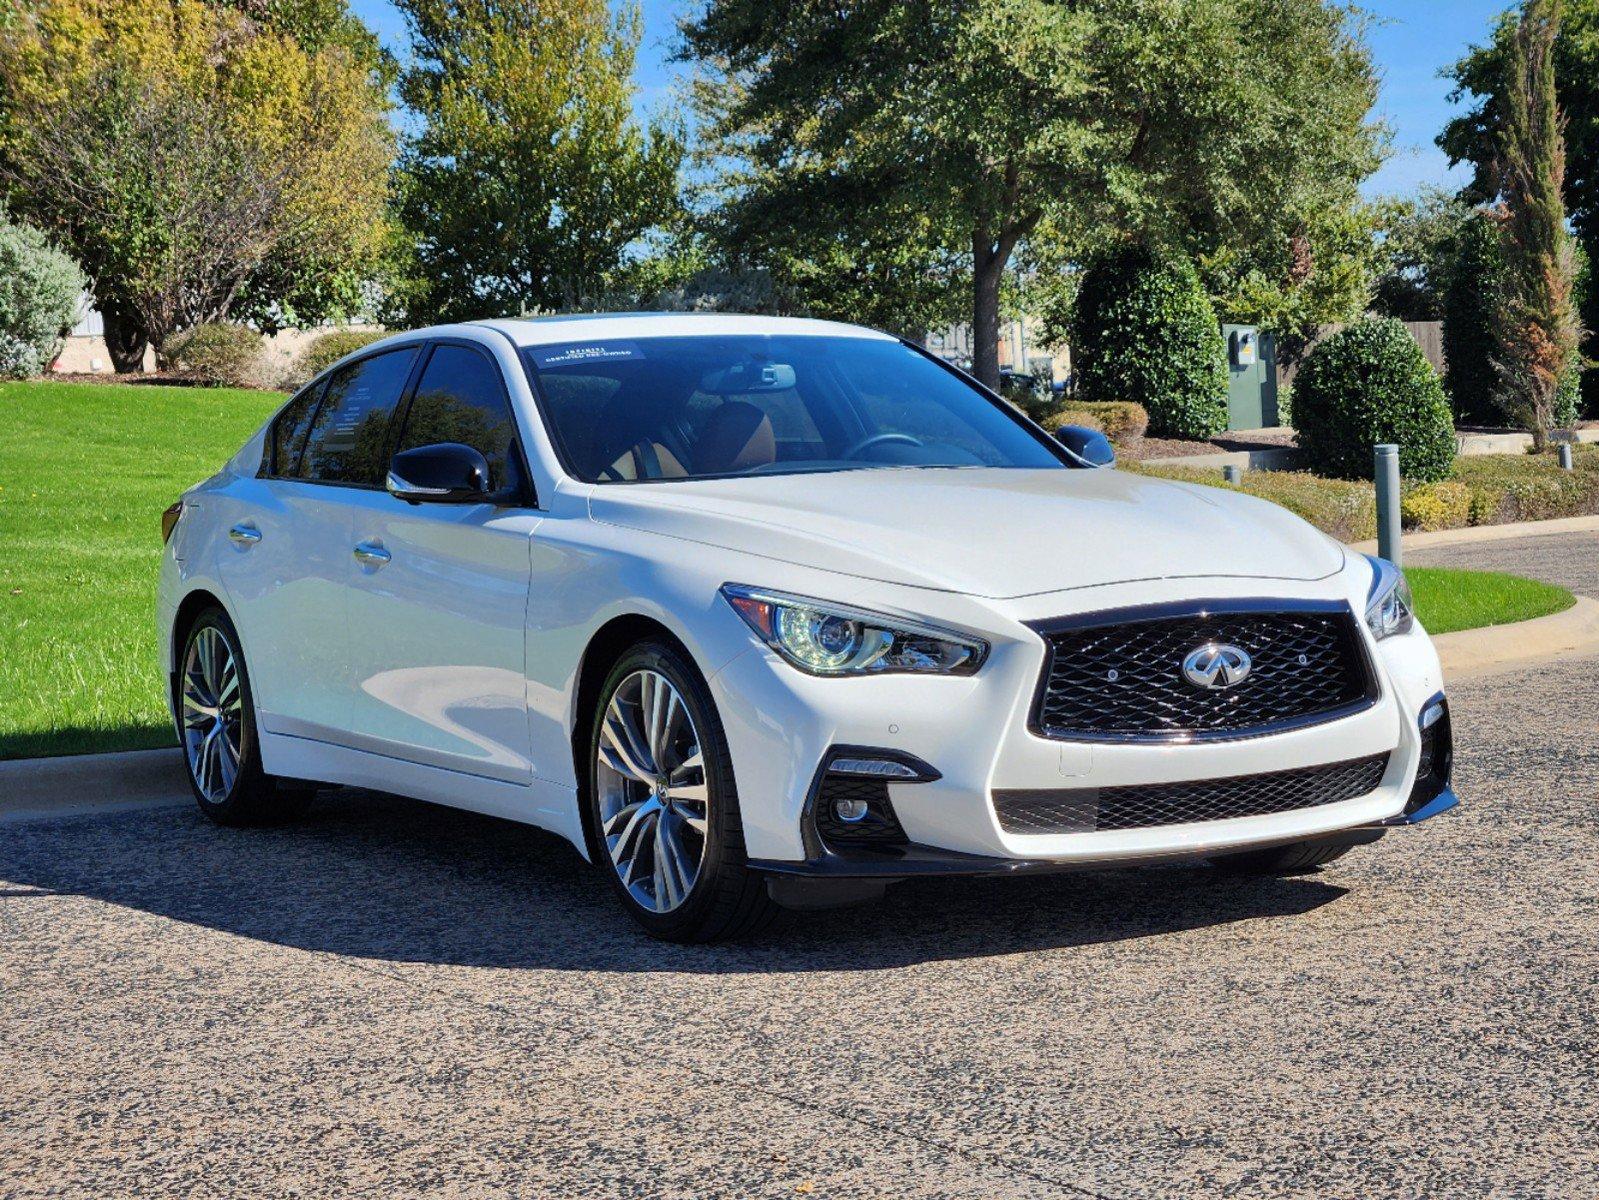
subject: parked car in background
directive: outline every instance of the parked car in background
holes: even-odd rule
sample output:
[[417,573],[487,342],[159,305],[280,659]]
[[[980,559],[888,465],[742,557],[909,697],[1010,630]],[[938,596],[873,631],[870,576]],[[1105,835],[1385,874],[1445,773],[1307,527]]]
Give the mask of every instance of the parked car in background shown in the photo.
[[224,825],[288,819],[325,783],[374,787],[548,828],[598,865],[633,918],[657,937],[695,941],[749,933],[777,910],[868,899],[896,880],[935,874],[1006,874],[1191,858],[1268,874],[1307,870],[1450,806],[1450,725],[1437,658],[1395,569],[1347,550],[1280,508],[1239,494],[1116,472],[1100,434],[1070,427],[1052,436],[919,347],[867,329],[815,321],[710,315],[624,315],[474,323],[406,332],[360,349],[303,387],[225,466],[168,510],[158,603],[160,652],[198,806]]

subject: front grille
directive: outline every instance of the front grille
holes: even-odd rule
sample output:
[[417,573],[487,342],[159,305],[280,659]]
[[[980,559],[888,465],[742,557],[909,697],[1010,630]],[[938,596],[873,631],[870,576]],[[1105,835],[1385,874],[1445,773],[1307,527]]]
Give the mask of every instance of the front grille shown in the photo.
[[1171,784],[1122,786],[1094,789],[995,790],[992,798],[1002,829],[1017,834],[1050,834],[1133,829],[1281,813],[1353,799],[1376,790],[1386,772],[1389,754],[1378,755],[1310,768]]
[[[1189,605],[1181,613],[1131,617],[1113,613],[1086,622],[1072,621],[1038,626],[1050,650],[1034,715],[1035,730],[1047,737],[1087,740],[1177,740],[1235,737],[1328,720],[1368,705],[1377,695],[1353,613],[1345,606],[1310,608],[1277,607],[1255,611],[1201,611]],[[1213,690],[1195,686],[1182,674],[1184,658],[1210,641],[1238,646],[1249,654],[1252,668],[1244,679],[1231,687]]]

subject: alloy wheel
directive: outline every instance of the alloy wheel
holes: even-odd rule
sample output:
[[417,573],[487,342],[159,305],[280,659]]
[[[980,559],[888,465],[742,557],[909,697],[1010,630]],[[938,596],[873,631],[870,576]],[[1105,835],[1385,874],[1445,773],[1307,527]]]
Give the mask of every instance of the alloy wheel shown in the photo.
[[706,851],[709,815],[709,795],[699,733],[679,690],[660,672],[642,668],[622,678],[607,706],[596,744],[596,778],[603,840],[618,878],[633,900],[647,910],[664,914],[682,906],[698,878]]
[[238,665],[233,650],[219,628],[209,624],[197,632],[186,653],[181,682],[181,706],[183,741],[190,773],[198,790],[209,803],[220,803],[228,798],[240,769],[243,705]]

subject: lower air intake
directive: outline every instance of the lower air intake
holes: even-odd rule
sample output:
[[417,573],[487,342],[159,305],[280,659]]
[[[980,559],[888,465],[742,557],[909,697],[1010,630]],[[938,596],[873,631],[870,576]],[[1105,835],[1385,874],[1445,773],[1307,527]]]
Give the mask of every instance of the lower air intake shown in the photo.
[[1007,832],[1019,834],[1052,834],[1134,829],[1275,814],[1340,802],[1368,794],[1379,787],[1388,766],[1388,753],[1310,768],[1171,784],[1074,789],[996,790],[992,798],[1001,825]]

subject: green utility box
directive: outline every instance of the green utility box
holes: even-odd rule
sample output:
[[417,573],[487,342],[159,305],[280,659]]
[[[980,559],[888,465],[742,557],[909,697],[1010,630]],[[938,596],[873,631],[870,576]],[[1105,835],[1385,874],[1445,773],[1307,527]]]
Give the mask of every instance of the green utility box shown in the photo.
[[1254,326],[1225,324],[1223,330],[1227,348],[1229,371],[1228,430],[1256,429],[1277,426],[1279,422],[1278,413],[1275,351],[1273,335]]

